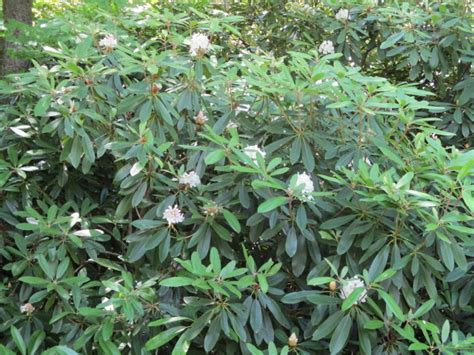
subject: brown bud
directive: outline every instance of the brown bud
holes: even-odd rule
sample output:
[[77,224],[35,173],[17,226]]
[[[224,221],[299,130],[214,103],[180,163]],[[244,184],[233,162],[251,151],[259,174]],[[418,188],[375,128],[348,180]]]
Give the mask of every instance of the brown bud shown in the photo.
[[203,111],[199,111],[195,118],[195,123],[198,125],[204,125],[207,121],[208,120],[206,116],[204,115]]
[[89,86],[93,84],[93,81],[90,79],[85,79],[85,81],[86,85],[90,85]]
[[151,94],[154,96],[158,94],[161,88],[161,85],[157,84],[152,84],[151,89]]

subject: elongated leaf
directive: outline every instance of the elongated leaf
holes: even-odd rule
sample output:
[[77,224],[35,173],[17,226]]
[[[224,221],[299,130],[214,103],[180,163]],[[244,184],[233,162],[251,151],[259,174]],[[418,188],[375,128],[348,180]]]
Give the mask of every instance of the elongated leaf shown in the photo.
[[262,203],[258,208],[258,212],[261,213],[265,213],[271,211],[276,208],[287,203],[287,198],[282,196],[277,196],[279,197],[274,197]]
[[167,343],[177,336],[188,327],[182,326],[178,326],[166,330],[153,337],[149,340],[146,342],[145,346],[147,350],[153,350],[159,348]]

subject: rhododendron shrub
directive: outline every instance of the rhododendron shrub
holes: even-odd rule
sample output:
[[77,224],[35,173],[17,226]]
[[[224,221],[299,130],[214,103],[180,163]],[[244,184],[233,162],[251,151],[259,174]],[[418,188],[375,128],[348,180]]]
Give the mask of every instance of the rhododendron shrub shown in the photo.
[[[71,38],[42,44],[43,57],[37,56],[29,72],[8,76],[0,84],[3,99],[0,134],[0,348],[2,353],[29,353],[223,354],[350,353],[398,354],[412,351],[454,354],[470,351],[474,345],[472,312],[474,209],[473,182],[474,154],[444,144],[442,138],[454,135],[432,125],[439,108],[428,101],[432,94],[408,83],[395,84],[382,77],[365,75],[357,66],[346,65],[337,45],[332,42],[277,57],[235,42],[244,39],[240,30],[244,18],[218,12],[159,5],[124,9],[116,15],[100,14],[93,18],[64,16],[47,23],[75,33]],[[355,11],[338,9],[336,22],[354,21]]]

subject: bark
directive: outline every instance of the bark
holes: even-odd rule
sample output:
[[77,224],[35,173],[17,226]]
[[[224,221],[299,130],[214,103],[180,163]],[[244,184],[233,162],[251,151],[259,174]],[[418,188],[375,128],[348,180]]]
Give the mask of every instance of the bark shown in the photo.
[[28,61],[21,59],[15,57],[14,53],[20,49],[18,45],[8,41],[8,38],[15,37],[20,34],[20,29],[16,28],[9,28],[7,25],[12,22],[16,21],[31,25],[33,17],[32,12],[32,4],[33,0],[3,0],[3,8],[4,22],[8,32],[5,37],[2,48],[1,74],[4,75],[10,73],[19,72],[25,70],[28,66]]

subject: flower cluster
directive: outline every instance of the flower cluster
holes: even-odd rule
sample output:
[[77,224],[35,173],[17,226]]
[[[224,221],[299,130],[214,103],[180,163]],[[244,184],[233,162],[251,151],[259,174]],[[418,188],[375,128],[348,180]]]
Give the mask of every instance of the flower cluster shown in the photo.
[[35,310],[35,308],[31,303],[27,303],[25,304],[20,306],[20,312],[22,313],[26,313],[27,315],[31,315]]
[[244,149],[244,153],[251,159],[252,159],[254,163],[257,163],[257,154],[259,154],[264,158],[266,154],[265,152],[258,147],[258,145],[251,145],[253,146],[248,146],[245,148]]
[[181,211],[176,204],[174,207],[170,206],[169,205],[165,211],[164,210],[163,217],[166,221],[167,219],[168,224],[171,225],[183,222],[184,220],[184,216]]
[[116,37],[112,35],[108,34],[107,33],[99,42],[99,46],[107,50],[111,50],[115,47],[116,47],[118,42]]
[[360,288],[364,288],[364,290],[359,296],[357,301],[358,303],[362,303],[366,302],[367,296],[367,292],[366,287],[364,281],[359,279],[358,277],[354,277],[354,278],[344,281],[343,284],[340,294],[341,299],[346,299],[355,289]]
[[334,47],[333,42],[329,40],[326,40],[322,42],[318,49],[320,53],[324,55],[329,54],[333,54],[335,51]]
[[191,36],[189,46],[189,51],[192,56],[195,56],[200,57],[207,53],[209,49],[210,43],[209,38],[205,35],[201,33],[196,33]]
[[349,11],[346,9],[341,9],[336,13],[335,18],[340,21],[345,21],[350,19]]
[[201,181],[199,175],[194,171],[192,171],[188,173],[187,172],[180,176],[179,179],[179,183],[185,185],[187,185],[192,188],[192,187],[196,187],[200,185],[201,183]]

